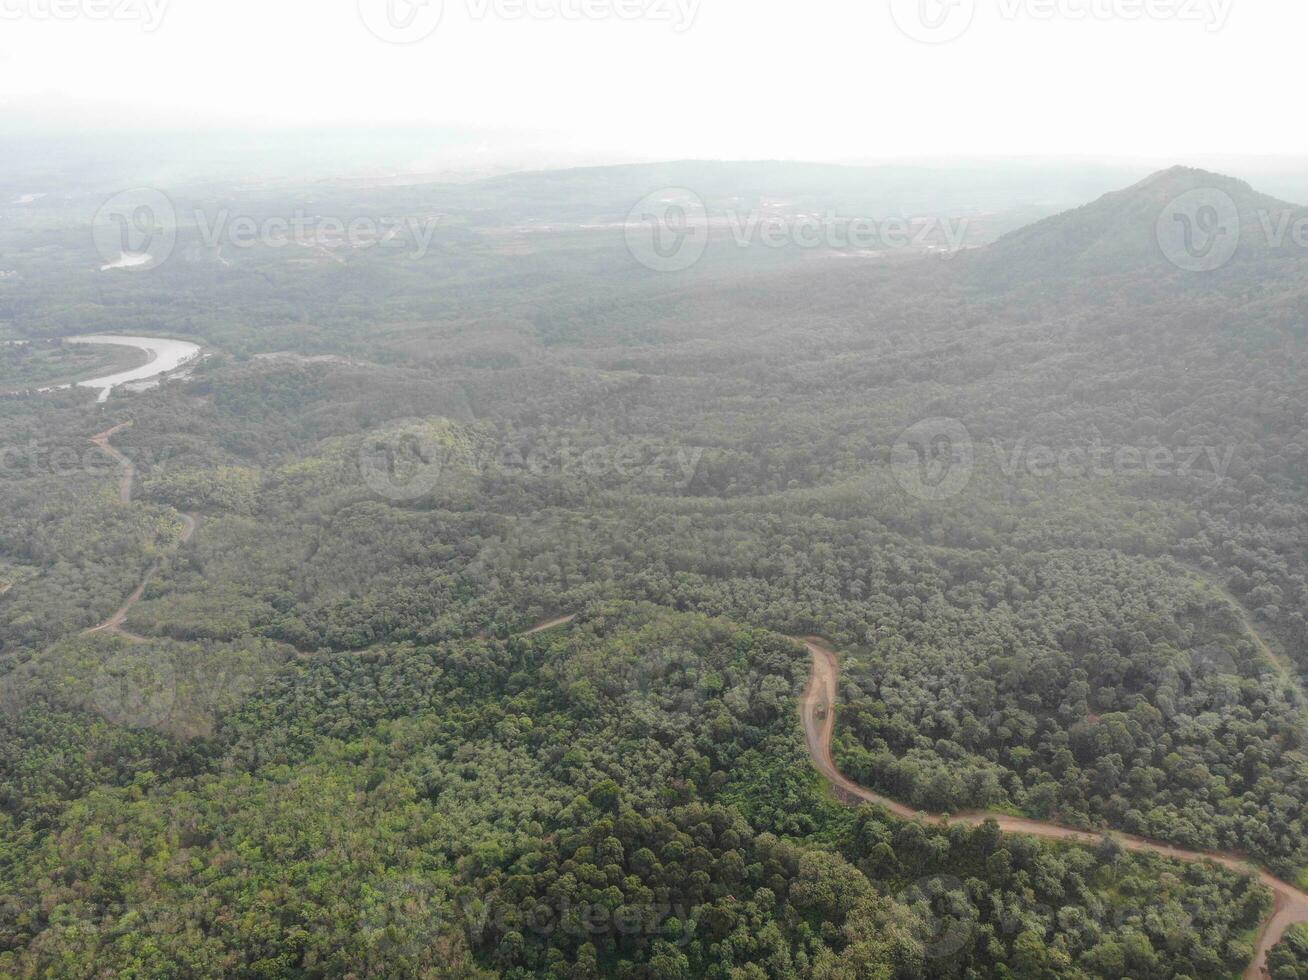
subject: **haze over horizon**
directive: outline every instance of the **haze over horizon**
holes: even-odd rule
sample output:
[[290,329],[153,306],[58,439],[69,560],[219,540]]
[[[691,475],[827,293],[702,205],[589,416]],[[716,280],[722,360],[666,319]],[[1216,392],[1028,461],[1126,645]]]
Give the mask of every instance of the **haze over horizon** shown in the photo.
[[34,0],[0,1],[0,977],[330,980],[1308,980],[1308,138],[1297,120],[1308,4],[1269,0]]
[[0,46],[0,126],[58,131],[172,129],[249,132],[442,128],[489,157],[511,144],[524,164],[594,163],[678,159],[797,159],[857,163],[948,158],[1066,157],[1201,165],[1232,156],[1308,157],[1308,139],[1263,92],[1295,89],[1298,70],[1286,39],[1306,35],[1308,10],[1301,5],[1211,0],[931,0],[920,7],[898,0],[859,5],[820,0],[801,9],[769,0],[460,0],[386,7],[378,0],[194,3],[140,0],[8,0]]

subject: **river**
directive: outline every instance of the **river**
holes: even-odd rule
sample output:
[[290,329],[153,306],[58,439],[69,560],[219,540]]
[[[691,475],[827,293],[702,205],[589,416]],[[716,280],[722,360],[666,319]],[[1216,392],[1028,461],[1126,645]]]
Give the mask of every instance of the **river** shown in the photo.
[[[146,363],[138,367],[113,374],[77,382],[75,386],[99,389],[98,402],[105,402],[115,387],[161,377],[198,358],[202,349],[194,343],[166,338],[102,334],[68,337],[65,342],[74,343],[131,346],[145,351],[147,355]],[[70,387],[69,384],[40,390],[44,391]]]

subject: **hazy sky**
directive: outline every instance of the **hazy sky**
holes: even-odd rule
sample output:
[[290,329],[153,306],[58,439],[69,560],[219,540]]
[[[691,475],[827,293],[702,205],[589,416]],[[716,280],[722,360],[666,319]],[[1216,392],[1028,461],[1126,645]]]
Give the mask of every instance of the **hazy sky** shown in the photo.
[[[0,112],[57,96],[100,102],[92,118],[114,123],[125,106],[141,121],[368,124],[441,123],[570,133],[586,147],[631,156],[780,157],[839,160],[993,154],[1093,154],[1175,158],[1211,153],[1308,154],[1302,111],[1304,89],[1302,43],[1308,36],[1308,5],[1301,0],[444,0],[409,6],[409,0],[0,0]],[[406,40],[428,35],[409,44],[387,43],[373,32]]]

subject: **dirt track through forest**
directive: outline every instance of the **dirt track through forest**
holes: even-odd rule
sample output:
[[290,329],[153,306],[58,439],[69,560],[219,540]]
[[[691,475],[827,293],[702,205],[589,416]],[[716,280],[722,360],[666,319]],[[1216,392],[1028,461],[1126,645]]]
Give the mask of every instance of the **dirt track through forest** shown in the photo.
[[[141,599],[147,586],[160,569],[164,560],[160,557],[152,563],[136,588],[112,616],[98,625],[86,630],[88,634],[100,632],[114,634],[135,642],[145,642],[148,638],[126,631],[123,627],[130,611]],[[131,425],[129,421],[93,436],[90,441],[119,464],[122,469],[119,487],[119,502],[125,506],[131,503],[136,471],[133,462],[110,443],[110,439],[116,434]],[[188,542],[194,534],[198,525],[198,519],[194,514],[180,513],[184,526],[178,542],[178,547]]]
[[[1007,814],[973,811],[945,816],[920,811],[869,790],[846,777],[835,764],[831,747],[838,694],[839,664],[837,653],[818,637],[799,638],[813,658],[810,681],[800,706],[808,752],[816,768],[830,783],[843,801],[873,803],[906,820],[919,819],[934,826],[952,823],[974,826],[993,819],[1002,831],[1092,846],[1100,842],[1103,835]],[[1308,893],[1250,865],[1244,858],[1233,854],[1197,852],[1131,835],[1111,834],[1127,851],[1152,853],[1183,862],[1209,861],[1237,871],[1254,873],[1275,895],[1274,910],[1259,934],[1254,957],[1243,975],[1246,980],[1258,980],[1266,975],[1264,970],[1267,954],[1293,924],[1308,922]]]
[[[814,765],[844,802],[877,804],[899,818],[937,825],[953,823],[975,826],[993,819],[1002,831],[1089,846],[1099,844],[1104,835],[1006,814],[975,811],[946,816],[920,811],[872,791],[845,777],[835,764],[831,746],[838,698],[839,660],[835,651],[818,637],[795,638],[805,646],[813,660],[810,681],[800,705],[807,749]],[[1267,954],[1293,924],[1308,923],[1308,893],[1254,867],[1240,855],[1193,851],[1131,835],[1111,834],[1127,851],[1151,853],[1182,862],[1212,862],[1236,871],[1255,874],[1274,893],[1274,909],[1257,937],[1254,957],[1243,975],[1244,980],[1263,980]],[[155,561],[130,597],[111,618],[88,632],[112,632],[133,640],[145,640],[122,629],[127,616],[161,566],[162,558]],[[120,502],[130,504],[136,467],[108,442],[112,436],[128,426],[128,422],[94,436],[91,441],[118,462],[123,469],[120,485]],[[520,635],[528,636],[567,625],[576,618],[575,614],[546,619]],[[186,525],[179,544],[189,541],[198,526],[194,515],[182,514]],[[1256,642],[1276,663],[1280,662],[1243,617]]]

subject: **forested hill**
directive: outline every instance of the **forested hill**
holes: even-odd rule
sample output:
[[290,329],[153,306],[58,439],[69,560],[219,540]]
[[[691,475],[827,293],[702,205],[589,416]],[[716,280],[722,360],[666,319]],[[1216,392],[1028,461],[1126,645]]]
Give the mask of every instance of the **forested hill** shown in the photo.
[[[1295,224],[1308,216],[1308,209],[1258,192],[1243,180],[1192,168],[1177,167],[1155,174],[1133,186],[1110,193],[1085,206],[1053,216],[1003,236],[997,243],[966,259],[971,260],[977,279],[1020,284],[1049,279],[1073,282],[1083,288],[1104,277],[1148,277],[1170,283],[1177,292],[1187,294],[1225,288],[1243,278],[1269,283],[1302,275],[1308,250],[1293,241]],[[1186,278],[1174,260],[1188,261],[1185,238],[1188,232],[1190,249],[1203,249],[1211,233],[1219,250],[1230,242],[1236,243],[1227,262],[1206,279]],[[1168,256],[1170,244],[1176,244],[1178,255]]]
[[[76,226],[6,225],[0,327],[16,341],[122,326],[197,340],[210,355],[185,379],[95,405],[85,391],[0,400],[0,672],[0,971],[3,975],[840,978],[1221,978],[1245,969],[1268,893],[1234,871],[956,828],[937,830],[834,804],[805,757],[796,707],[808,661],[787,635],[826,635],[843,653],[835,755],[848,774],[883,794],[938,811],[984,808],[1246,855],[1291,881],[1308,870],[1308,779],[1302,682],[1308,662],[1308,278],[1293,234],[1262,250],[1260,210],[1292,230],[1298,215],[1232,181],[1174,171],[988,246],[952,255],[746,246],[719,230],[698,265],[672,273],[642,266],[612,223],[579,221],[570,195],[551,222],[522,227],[548,179],[504,205],[451,212],[429,249],[194,248],[154,271],[99,273]],[[358,196],[426,215],[450,203],[447,188],[422,186]],[[119,465],[87,440],[129,420],[111,442],[136,465],[135,493],[122,503]],[[340,203],[318,188],[259,192],[263,209]],[[53,377],[63,355],[53,343],[12,365]],[[83,632],[110,618],[156,566],[119,631]],[[576,612],[567,629],[523,638],[534,621]],[[1233,201],[1242,236],[1229,256],[1222,201]],[[1276,957],[1288,979],[1304,945],[1297,936]]]

